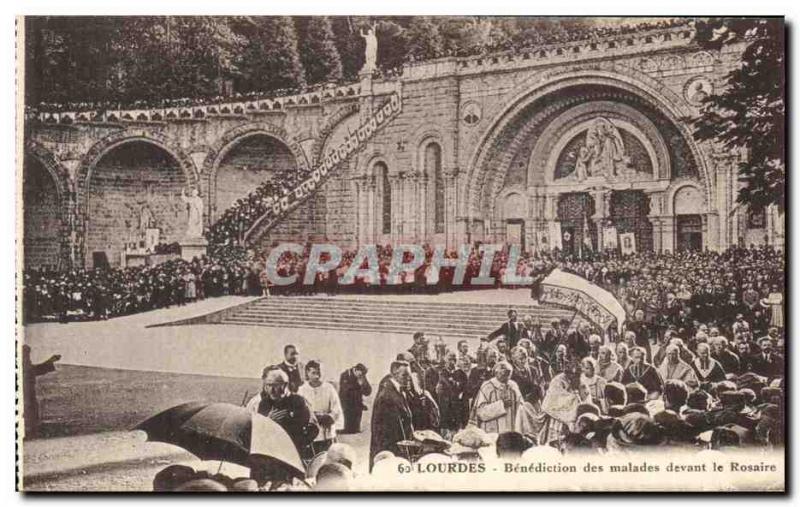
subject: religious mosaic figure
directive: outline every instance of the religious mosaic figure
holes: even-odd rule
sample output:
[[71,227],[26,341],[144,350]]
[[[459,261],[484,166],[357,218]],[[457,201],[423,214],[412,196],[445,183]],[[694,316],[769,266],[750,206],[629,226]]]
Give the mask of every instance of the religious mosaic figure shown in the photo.
[[186,203],[188,211],[188,222],[186,232],[186,238],[198,238],[203,236],[203,199],[199,195],[199,191],[197,188],[193,188],[191,192],[191,196],[187,196],[184,189],[182,189],[181,197],[184,203]]
[[586,142],[585,146],[588,152],[588,176],[610,177],[620,175],[625,168],[629,165],[630,159],[626,156],[624,142],[617,128],[607,118],[597,118],[587,130]]

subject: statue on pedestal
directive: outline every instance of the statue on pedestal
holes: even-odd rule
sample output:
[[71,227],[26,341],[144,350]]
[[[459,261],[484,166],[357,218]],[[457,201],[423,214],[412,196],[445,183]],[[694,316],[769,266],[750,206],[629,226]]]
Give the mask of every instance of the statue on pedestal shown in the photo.
[[360,34],[365,40],[366,45],[365,50],[365,63],[361,70],[361,73],[371,73],[377,70],[377,43],[376,28],[374,24],[365,34],[362,28]]
[[185,238],[201,238],[203,235],[203,209],[204,205],[202,197],[199,196],[199,191],[196,187],[191,190],[191,196],[186,196],[185,189],[182,189],[181,196],[183,202],[186,203],[188,211],[188,220]]

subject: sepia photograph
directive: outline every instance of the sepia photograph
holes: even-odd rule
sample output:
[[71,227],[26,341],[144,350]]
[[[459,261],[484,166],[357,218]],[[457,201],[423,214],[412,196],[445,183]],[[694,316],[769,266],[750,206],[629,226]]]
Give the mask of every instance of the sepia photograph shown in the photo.
[[748,492],[783,493],[787,490],[786,389],[786,28],[783,17],[363,16],[198,16],[17,16],[16,222],[17,490],[24,492]]

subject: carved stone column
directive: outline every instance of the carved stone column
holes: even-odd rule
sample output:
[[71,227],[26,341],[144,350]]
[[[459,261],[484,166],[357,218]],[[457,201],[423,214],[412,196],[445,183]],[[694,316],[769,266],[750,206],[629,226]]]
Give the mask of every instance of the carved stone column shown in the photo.
[[448,247],[453,246],[455,241],[455,234],[456,230],[455,226],[457,205],[456,198],[458,170],[455,169],[450,171],[445,171],[443,175],[444,183],[444,230],[446,243]]
[[391,232],[390,236],[392,244],[397,244],[402,236],[403,216],[403,201],[402,190],[403,176],[400,172],[399,174],[390,175],[391,199]]
[[591,195],[595,203],[595,213],[591,216],[593,225],[596,229],[597,244],[596,249],[602,252],[604,243],[603,230],[606,222],[610,215],[610,207],[611,191],[602,187],[591,192]]
[[419,184],[420,172],[409,173],[406,183],[409,209],[407,224],[407,235],[409,239],[415,243],[418,243],[420,238],[419,233]]
[[[672,241],[665,238],[666,230],[665,226],[666,218],[665,214],[666,206],[666,197],[665,192],[661,191],[647,192],[649,199],[649,210],[648,219],[652,225],[653,233],[653,248],[655,252],[662,252],[665,250],[672,250]],[[665,247],[665,244],[669,244],[669,248]],[[670,234],[675,234],[673,230]]]
[[367,207],[365,217],[365,221],[367,225],[366,243],[374,243],[376,239],[376,234],[377,222],[375,218],[376,214],[376,208],[378,199],[376,199],[376,180],[374,175],[372,176],[368,176],[365,185],[367,196]]
[[428,190],[430,179],[426,173],[421,173],[420,175],[418,187],[418,198],[419,206],[418,210],[419,236],[425,241],[430,240],[429,233],[427,210],[428,206],[428,198],[429,194]]
[[356,247],[366,243],[368,223],[365,219],[366,217],[366,206],[367,200],[366,177],[362,176],[358,176],[351,179],[355,204],[354,208],[355,212],[356,242]]

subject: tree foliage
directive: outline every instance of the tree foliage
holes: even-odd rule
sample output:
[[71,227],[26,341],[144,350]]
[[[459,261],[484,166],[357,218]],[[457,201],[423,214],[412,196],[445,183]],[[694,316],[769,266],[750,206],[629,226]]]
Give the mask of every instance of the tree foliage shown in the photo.
[[333,30],[330,19],[324,16],[315,16],[311,17],[296,17],[295,21],[299,42],[300,57],[305,71],[308,84],[339,81],[342,77],[342,63],[336,44]]
[[701,115],[693,121],[695,139],[713,141],[726,151],[742,150],[745,156],[739,165],[739,179],[743,184],[738,195],[738,201],[756,210],[774,204],[783,212],[785,203],[785,59],[783,22],[778,19],[735,18],[711,20],[697,24],[697,42],[703,46],[716,50],[728,44],[745,43],[740,66],[725,76],[725,86],[720,92],[708,95],[701,108]]
[[238,91],[247,92],[288,88],[302,88],[306,86],[305,72],[300,59],[297,36],[292,18],[287,16],[279,17],[249,17],[240,26],[248,42],[240,59],[240,64],[243,71],[238,82]]

